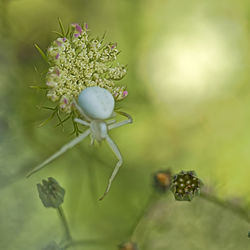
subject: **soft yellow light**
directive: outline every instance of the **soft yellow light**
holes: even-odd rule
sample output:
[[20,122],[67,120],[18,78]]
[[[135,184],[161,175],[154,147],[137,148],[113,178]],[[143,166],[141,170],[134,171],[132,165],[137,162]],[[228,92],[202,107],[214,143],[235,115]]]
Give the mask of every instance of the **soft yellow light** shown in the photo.
[[150,85],[161,99],[181,99],[185,98],[200,99],[213,94],[217,92],[226,81],[231,74],[230,73],[235,62],[234,57],[230,50],[225,38],[217,31],[208,26],[201,30],[194,29],[189,33],[169,35],[152,50],[154,52],[149,56],[151,60],[148,60],[150,69],[143,73],[148,75],[147,79],[150,79]]

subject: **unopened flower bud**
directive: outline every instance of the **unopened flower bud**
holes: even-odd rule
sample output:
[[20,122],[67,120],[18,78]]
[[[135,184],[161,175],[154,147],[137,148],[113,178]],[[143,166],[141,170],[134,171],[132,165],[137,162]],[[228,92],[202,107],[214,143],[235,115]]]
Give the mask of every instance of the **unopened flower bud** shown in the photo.
[[161,192],[167,192],[171,185],[171,174],[170,170],[161,170],[157,172],[156,172],[153,177],[153,185],[156,191]]
[[38,190],[39,196],[44,206],[47,207],[57,208],[63,203],[64,199],[65,191],[58,183],[54,178],[50,177],[49,176],[48,180],[42,180],[42,184],[37,184],[37,188]]

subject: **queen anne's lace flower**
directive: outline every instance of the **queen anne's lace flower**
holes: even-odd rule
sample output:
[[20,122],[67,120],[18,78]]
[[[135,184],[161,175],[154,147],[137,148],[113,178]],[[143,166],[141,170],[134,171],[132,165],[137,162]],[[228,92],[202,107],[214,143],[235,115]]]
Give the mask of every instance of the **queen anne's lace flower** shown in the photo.
[[114,82],[123,78],[127,72],[126,66],[114,62],[120,52],[117,48],[116,43],[109,43],[103,46],[103,38],[90,38],[88,32],[88,26],[83,27],[78,24],[72,24],[70,34],[66,37],[56,39],[47,50],[47,56],[50,67],[49,68],[46,79],[46,83],[49,88],[46,96],[53,102],[59,102],[60,110],[66,113],[71,113],[73,107],[72,103],[74,98],[77,98],[81,91],[85,89],[86,87],[97,86],[104,88],[110,91],[117,102],[129,95],[124,86],[116,86]]

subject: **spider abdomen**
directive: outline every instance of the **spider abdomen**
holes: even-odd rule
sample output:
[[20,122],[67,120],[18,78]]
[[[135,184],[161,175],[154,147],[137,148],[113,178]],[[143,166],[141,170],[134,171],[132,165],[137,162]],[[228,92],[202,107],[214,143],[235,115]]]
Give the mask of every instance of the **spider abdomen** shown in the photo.
[[86,115],[93,119],[104,120],[110,118],[113,112],[115,103],[112,94],[107,90],[103,88],[96,86],[92,87],[89,87],[83,90],[80,94],[78,98],[78,101],[79,105],[83,110]]

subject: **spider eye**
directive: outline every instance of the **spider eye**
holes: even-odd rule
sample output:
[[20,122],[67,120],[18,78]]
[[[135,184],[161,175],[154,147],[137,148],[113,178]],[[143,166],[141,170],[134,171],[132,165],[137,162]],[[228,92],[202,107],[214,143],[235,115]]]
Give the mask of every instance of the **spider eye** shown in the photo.
[[112,95],[109,91],[105,89],[100,87],[95,86],[93,87],[89,87],[83,90],[80,94],[78,98],[78,101],[79,105],[83,110],[90,118],[103,120],[108,118],[112,115],[114,108],[114,99]]

